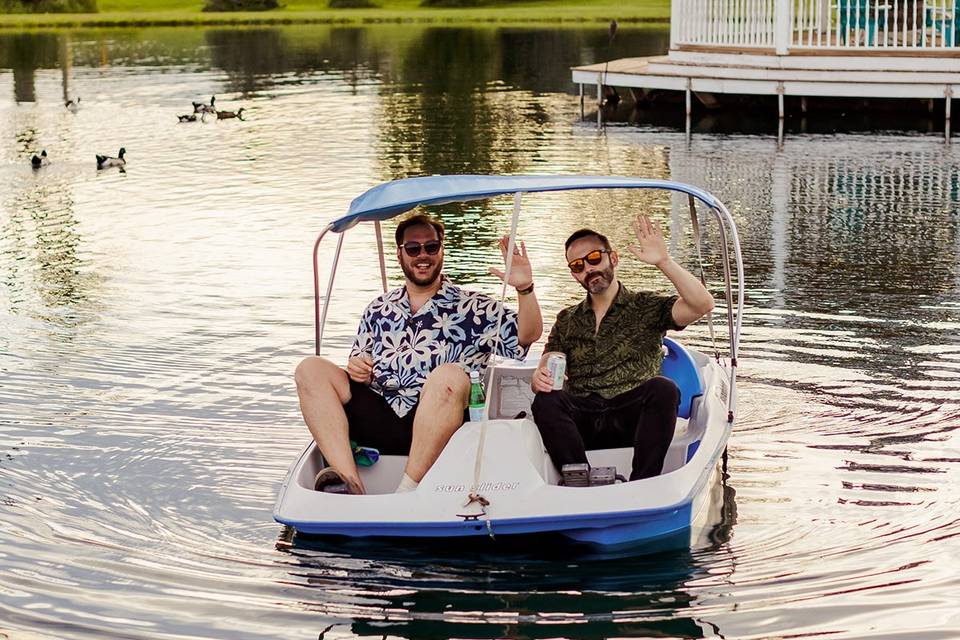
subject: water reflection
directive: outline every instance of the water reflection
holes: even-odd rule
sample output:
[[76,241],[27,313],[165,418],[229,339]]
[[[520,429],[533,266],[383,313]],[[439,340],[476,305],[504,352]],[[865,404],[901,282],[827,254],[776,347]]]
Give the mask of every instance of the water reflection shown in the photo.
[[34,73],[38,68],[52,68],[58,65],[60,51],[57,36],[53,34],[20,34],[3,35],[0,39],[0,68],[11,68],[13,73],[14,99],[18,102],[34,102],[36,98],[35,80]]
[[289,72],[292,66],[285,55],[287,48],[282,32],[276,29],[255,29],[247,31],[240,31],[229,29],[207,30],[205,37],[210,48],[211,62],[225,72],[227,77],[225,88],[228,92],[239,93],[245,97],[258,92],[271,90],[273,84],[273,76]]
[[318,597],[302,604],[326,617],[347,618],[353,621],[326,625],[319,637],[348,628],[354,635],[411,638],[454,638],[521,637],[525,638],[645,636],[688,638],[715,637],[720,628],[695,611],[698,598],[688,585],[730,580],[735,564],[722,553],[736,521],[735,492],[724,475],[716,488],[717,498],[710,522],[694,547],[638,557],[632,550],[596,551],[558,537],[404,541],[302,536],[285,526],[276,547],[291,556],[296,564],[290,575],[291,582],[315,589]]
[[495,637],[602,637],[651,634],[688,638],[707,637],[710,626],[683,611],[691,607],[696,599],[684,586],[707,575],[695,556],[685,551],[640,559],[627,557],[608,559],[570,557],[570,547],[558,541],[552,545],[541,538],[532,554],[528,543],[511,549],[510,543],[470,544],[443,542],[443,554],[438,553],[436,543],[409,543],[397,544],[348,541],[309,547],[299,541],[294,552],[300,566],[290,579],[315,589],[318,599],[304,604],[322,615],[352,619],[348,626],[355,635],[388,635],[406,638]]
[[18,101],[34,102],[33,73],[39,69],[122,65],[135,59],[138,66],[211,65],[227,72],[226,90],[246,95],[270,89],[289,80],[283,76],[328,71],[353,73],[357,82],[374,76],[416,92],[459,95],[495,82],[533,91],[571,92],[569,66],[612,55],[653,55],[666,51],[669,35],[664,27],[622,27],[612,47],[607,45],[606,28],[583,29],[473,28],[386,25],[378,29],[326,26],[238,29],[150,29],[153,39],[142,38],[142,31],[122,29],[0,34],[0,68],[14,69]]
[[21,181],[21,188],[10,195],[3,205],[9,213],[2,225],[3,246],[4,278],[11,314],[27,313],[53,325],[72,326],[89,318],[87,313],[98,289],[98,279],[87,271],[85,261],[82,257],[82,239],[73,210],[74,204],[68,181],[45,176],[46,169],[40,169],[34,179]]

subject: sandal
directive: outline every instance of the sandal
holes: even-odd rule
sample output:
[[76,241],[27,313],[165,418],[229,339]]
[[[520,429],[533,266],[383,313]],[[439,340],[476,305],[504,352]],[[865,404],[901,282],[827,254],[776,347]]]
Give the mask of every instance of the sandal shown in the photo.
[[337,493],[344,494],[349,493],[347,485],[337,471],[331,467],[325,467],[318,472],[315,478],[314,490],[330,493]]

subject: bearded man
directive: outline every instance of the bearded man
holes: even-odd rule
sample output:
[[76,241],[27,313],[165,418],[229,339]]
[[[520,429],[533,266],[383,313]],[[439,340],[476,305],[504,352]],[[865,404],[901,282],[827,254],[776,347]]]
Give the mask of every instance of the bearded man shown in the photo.
[[[663,357],[662,340],[668,329],[679,330],[713,310],[713,298],[699,280],[670,258],[660,227],[641,214],[633,223],[638,245],[629,249],[640,260],[659,269],[675,287],[678,295],[661,295],[649,292],[631,292],[614,277],[619,257],[605,236],[588,228],[575,231],[565,242],[566,259],[573,278],[588,292],[585,300],[560,312],[548,338],[543,356],[530,384],[536,394],[531,410],[549,455],[559,471],[564,465],[588,463],[585,450],[634,446],[631,481],[659,475],[674,433],[680,396],[675,382],[659,375]],[[564,390],[555,390],[545,364],[552,352],[566,354],[568,380]]]
[[[297,366],[295,377],[303,418],[328,466],[316,476],[316,489],[365,493],[349,440],[387,455],[409,455],[398,491],[413,490],[438,457],[451,436],[466,420],[470,370],[483,371],[496,343],[498,355],[521,360],[542,332],[542,318],[534,290],[532,271],[524,243],[515,246],[509,284],[518,290],[518,312],[506,309],[492,297],[462,289],[442,274],[444,230],[442,222],[421,214],[404,219],[396,228],[397,257],[405,277],[404,285],[375,299],[365,310],[345,369],[319,355],[306,358]],[[507,237],[500,239],[500,251],[506,260]],[[506,274],[491,267],[490,272],[503,279]],[[499,341],[494,339],[500,321]]]

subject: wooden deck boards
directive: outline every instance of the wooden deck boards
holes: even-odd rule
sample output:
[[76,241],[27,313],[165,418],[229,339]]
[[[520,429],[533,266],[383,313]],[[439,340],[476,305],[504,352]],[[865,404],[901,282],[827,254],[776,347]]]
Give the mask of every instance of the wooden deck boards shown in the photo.
[[666,56],[650,57],[624,58],[602,63],[574,67],[574,69],[600,73],[606,72],[611,73],[641,74],[646,73],[650,60],[667,60]]
[[850,50],[825,49],[813,55],[776,56],[772,51],[765,55],[764,50],[727,48],[717,49],[683,47],[665,56],[625,58],[571,68],[573,82],[588,85],[602,84],[633,89],[665,89],[748,95],[773,95],[904,98],[943,98],[953,95],[955,85],[960,91],[960,56],[951,51],[949,55],[932,56],[927,50],[921,55],[905,56],[901,50],[890,56],[885,52],[859,51],[852,55]]

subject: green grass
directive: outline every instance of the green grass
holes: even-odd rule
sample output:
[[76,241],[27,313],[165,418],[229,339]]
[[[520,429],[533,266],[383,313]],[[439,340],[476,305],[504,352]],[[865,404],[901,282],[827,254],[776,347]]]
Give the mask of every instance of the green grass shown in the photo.
[[494,23],[513,24],[536,23],[575,23],[606,22],[614,18],[621,22],[665,22],[669,20],[670,0],[634,0],[623,2],[612,0],[569,0],[536,0],[489,5],[481,8],[420,8],[418,0],[374,0],[380,7],[371,9],[327,9],[325,0],[287,0],[281,9],[263,12],[203,13],[203,0],[98,0],[99,14],[0,14],[0,28],[124,26],[171,25],[321,23],[358,24],[388,22],[416,22],[445,24],[468,23]]

